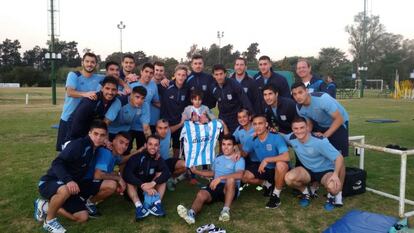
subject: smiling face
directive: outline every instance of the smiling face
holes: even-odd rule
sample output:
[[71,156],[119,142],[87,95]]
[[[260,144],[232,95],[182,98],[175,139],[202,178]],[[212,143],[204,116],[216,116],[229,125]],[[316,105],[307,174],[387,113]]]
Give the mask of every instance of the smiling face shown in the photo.
[[204,65],[203,59],[199,58],[200,59],[193,59],[191,63],[191,68],[194,72],[199,73],[203,71]]
[[133,59],[126,57],[125,57],[122,62],[122,67],[124,72],[129,74],[129,73],[133,72],[133,71],[135,67],[135,63]]
[[127,149],[129,144],[129,140],[120,134],[118,134],[114,139],[112,142],[112,150],[115,154],[119,155],[123,155]]
[[292,130],[295,136],[301,141],[307,140],[306,139],[308,132],[308,127],[306,123],[307,122],[296,122],[292,123]]
[[146,148],[151,157],[153,157],[158,153],[159,149],[159,140],[155,138],[151,137],[149,138],[148,139],[146,144]]
[[165,68],[164,66],[154,65],[154,76],[153,76],[155,80],[160,81],[164,78],[165,74]]
[[238,122],[242,127],[244,127],[250,124],[251,118],[246,111],[240,111],[242,112],[238,112],[237,116]]
[[223,139],[222,143],[221,144],[222,151],[224,155],[232,155],[234,151],[234,145],[232,140]]
[[278,94],[272,91],[272,90],[267,89],[263,91],[263,97],[267,105],[272,106],[276,103]]
[[187,73],[186,70],[182,69],[177,70],[174,74],[174,77],[176,81],[177,85],[182,86],[184,83],[187,77]]
[[85,57],[82,62],[82,66],[84,71],[88,73],[93,73],[96,67],[97,63],[96,58],[94,57],[89,56],[85,56]]
[[120,76],[120,70],[118,65],[113,64],[109,66],[108,67],[106,71],[106,76],[112,76],[116,78],[119,78]]
[[269,73],[271,68],[271,62],[265,59],[263,60],[259,60],[259,71],[263,74],[267,74]]
[[106,101],[110,101],[114,99],[117,94],[117,86],[115,84],[111,83],[107,83],[101,88],[102,94],[103,92],[103,97]]
[[141,73],[140,79],[141,79],[143,83],[149,83],[152,78],[154,74],[154,70],[152,68],[148,67],[147,67],[142,70],[141,69],[140,75]]
[[107,138],[107,132],[105,129],[99,128],[94,128],[89,131],[88,135],[92,141],[94,145],[94,147],[98,147],[104,145],[104,143]]
[[297,74],[301,79],[310,77],[311,75],[311,66],[305,61],[299,61],[297,64],[296,68],[296,72]]

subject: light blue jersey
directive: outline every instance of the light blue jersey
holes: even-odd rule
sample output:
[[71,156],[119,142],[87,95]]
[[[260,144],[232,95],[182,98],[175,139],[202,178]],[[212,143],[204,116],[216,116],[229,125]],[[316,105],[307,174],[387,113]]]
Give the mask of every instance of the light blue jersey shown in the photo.
[[120,164],[121,160],[122,160],[120,156],[112,154],[112,151],[106,148],[102,147],[101,147],[99,148],[98,148],[96,157],[95,161],[89,169],[85,178],[88,179],[93,179],[94,175],[95,169],[98,169],[106,173],[112,173],[114,170],[115,166]]
[[130,101],[129,94],[128,96],[124,96],[120,97],[121,101],[123,105],[120,110],[115,120],[109,125],[108,129],[110,134],[116,134],[122,131],[129,131],[131,128],[134,121],[138,121],[147,122],[148,125],[149,119],[149,107],[147,103],[145,101],[144,104],[140,107],[136,107],[132,106],[129,102]]
[[299,105],[296,106],[297,111],[299,116],[309,119],[317,123],[320,127],[329,128],[333,121],[332,115],[337,109],[342,116],[344,120],[343,127],[347,128],[346,124],[349,120],[348,114],[343,106],[336,100],[326,93],[319,92],[315,92],[310,94],[311,100],[309,106]]
[[111,121],[112,123],[115,120],[118,114],[122,107],[121,101],[117,98],[115,98],[115,99],[108,110],[105,115],[105,118]]
[[166,160],[170,158],[169,151],[170,151],[171,133],[170,129],[168,129],[168,131],[165,137],[160,139],[160,154],[163,159]]
[[[251,126],[249,130],[247,131],[241,126],[239,126],[232,135],[235,137],[237,144],[241,144],[242,146],[243,151],[246,151],[245,147],[247,148],[252,147],[253,142],[253,138],[254,130],[252,126]],[[253,149],[249,154],[250,161],[255,162],[259,162],[259,160],[256,155],[256,154]]]
[[[283,153],[288,151],[288,148],[285,142],[282,137],[278,134],[273,133],[269,132],[265,140],[263,141],[262,141],[257,137],[254,138],[253,143],[251,147],[247,146],[243,148],[247,150],[245,151],[250,153],[250,152],[254,151],[259,161],[263,161],[265,158],[277,156]],[[275,163],[269,163],[266,167],[270,169],[275,168]]]
[[[69,72],[67,78],[65,88],[71,88],[77,91],[82,92],[87,92],[91,91],[98,92],[101,88],[100,82],[104,79],[103,75],[96,74],[92,74],[92,76],[88,78],[85,77],[78,72]],[[61,116],[61,120],[67,121],[80,102],[82,98],[76,98],[68,96],[66,92],[65,99]]]
[[[231,156],[219,155],[221,156],[216,157],[216,158],[213,163],[212,169],[214,172],[214,178],[218,177],[232,174],[236,172],[245,170],[245,162],[244,158],[241,158],[237,161],[236,162],[232,160]],[[237,185],[240,186],[240,180],[237,180]],[[225,179],[220,182],[225,183]]]
[[[157,101],[155,102],[159,102],[159,97],[157,84],[152,80],[150,80],[150,82],[146,85],[140,82],[141,81],[131,83],[129,84],[131,89],[132,89],[137,86],[142,86],[146,88],[147,92],[147,94],[145,98],[145,102],[149,105],[147,106],[152,106],[152,102]],[[158,117],[156,116],[151,116],[151,114],[150,113],[150,118],[147,123],[140,120],[135,121],[131,129],[134,130],[139,131],[143,131],[142,123],[143,124],[149,124],[151,120],[156,122],[155,117]],[[158,116],[159,118],[159,113]]]
[[328,140],[327,138],[319,137],[312,135],[314,134],[309,135],[309,139],[305,143],[301,143],[292,132],[284,136],[286,141],[290,144],[296,153],[296,154],[304,166],[313,172],[320,172],[328,170],[334,170],[335,166],[334,162],[339,155],[340,155],[339,151],[334,148]]

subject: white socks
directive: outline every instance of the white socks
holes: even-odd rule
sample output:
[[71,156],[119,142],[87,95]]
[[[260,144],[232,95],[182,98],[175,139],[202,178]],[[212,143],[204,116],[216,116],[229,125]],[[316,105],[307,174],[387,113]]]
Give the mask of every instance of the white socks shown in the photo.
[[274,194],[278,197],[280,197],[280,194],[282,190],[280,190],[275,187],[273,191],[273,195]]
[[141,205],[142,207],[142,203],[139,201],[138,201],[134,203],[136,208],[140,207]]
[[262,183],[262,186],[266,186],[264,187],[269,188],[273,185],[271,183],[266,180]]

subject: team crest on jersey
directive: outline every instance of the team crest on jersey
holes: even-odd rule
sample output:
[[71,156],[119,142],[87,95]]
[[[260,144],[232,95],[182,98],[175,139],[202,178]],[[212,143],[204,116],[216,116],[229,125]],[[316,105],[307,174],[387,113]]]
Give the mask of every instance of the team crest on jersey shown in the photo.
[[272,144],[266,144],[266,150],[268,151],[272,151]]
[[174,99],[174,95],[172,95],[168,98],[173,99]]
[[287,118],[286,115],[282,115],[280,116],[281,120],[286,121]]
[[315,152],[314,148],[310,147],[309,147],[305,149],[309,154],[313,154]]
[[219,103],[221,101],[221,97],[219,97],[218,99]]
[[80,85],[84,85],[85,84],[82,80],[82,82],[80,82]]
[[137,115],[141,115],[141,111],[142,113],[141,109],[137,109],[136,114]]
[[205,91],[207,90],[207,85],[202,85],[202,90]]
[[181,101],[185,101],[185,95],[181,95]]
[[228,100],[232,100],[232,95],[231,94],[227,94],[227,98]]
[[246,87],[243,88],[243,89],[246,94],[248,92],[248,88]]
[[151,175],[155,173],[155,169],[153,168],[152,167],[149,171],[150,176]]

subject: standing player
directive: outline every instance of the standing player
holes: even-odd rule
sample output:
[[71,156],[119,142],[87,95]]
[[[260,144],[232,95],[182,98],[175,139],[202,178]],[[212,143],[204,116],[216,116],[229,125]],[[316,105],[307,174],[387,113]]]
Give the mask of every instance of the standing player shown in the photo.
[[348,131],[349,117],[344,107],[336,100],[332,98],[329,94],[320,92],[308,93],[305,86],[302,82],[297,82],[292,87],[292,94],[297,104],[297,109],[298,115],[305,118],[309,125],[310,130],[314,132],[318,136],[326,137],[330,142],[344,157],[348,156]]
[[124,95],[131,93],[131,89],[129,87],[127,82],[120,78],[120,67],[118,63],[113,61],[110,61],[106,63],[105,68],[106,72],[106,76],[111,76],[116,78],[118,82],[118,89],[120,90],[119,94],[126,94]]
[[56,145],[56,150],[61,151],[71,123],[69,120],[69,118],[80,102],[82,97],[88,98],[92,100],[97,100],[96,91],[100,90],[100,82],[105,78],[101,75],[95,74],[94,73],[97,63],[97,58],[95,54],[91,53],[85,53],[82,59],[82,71],[70,72],[68,74],[65,87],[66,89],[65,99],[61,116],[59,126]]
[[187,86],[191,91],[198,90],[203,92],[203,103],[211,109],[215,107],[216,106],[216,102],[214,99],[210,90],[210,86],[214,81],[213,77],[209,74],[203,72],[204,66],[204,61],[202,56],[200,55],[194,55],[191,60],[191,67],[192,71],[186,80],[186,84]]
[[257,101],[258,96],[257,89],[254,79],[247,74],[246,70],[247,68],[246,63],[246,59],[242,57],[240,57],[235,60],[234,68],[234,72],[230,78],[235,79],[242,86],[243,90],[248,97],[250,101],[251,104],[255,104]]
[[121,108],[121,102],[116,98],[118,87],[118,82],[115,77],[110,76],[106,76],[102,82],[102,86],[101,91],[96,93],[97,98],[96,100],[92,100],[88,98],[83,98],[73,113],[70,118],[71,125],[69,129],[67,137],[65,141],[69,141],[78,138],[86,136],[88,133],[89,128],[92,121],[98,119],[103,120],[108,125],[115,119],[118,113]]
[[263,89],[263,94],[264,100],[267,106],[266,105],[265,111],[268,123],[272,131],[281,133],[286,134],[291,132],[291,123],[297,114],[296,111],[296,103],[290,98],[283,97],[278,95],[278,91],[272,84],[266,84]]
[[258,94],[261,95],[257,99],[255,112],[259,114],[263,114],[266,106],[262,95],[263,93],[263,88],[267,83],[274,85],[277,90],[278,90],[279,96],[286,97],[290,98],[290,92],[288,84],[285,78],[277,73],[273,72],[272,67],[271,59],[267,56],[261,56],[259,59],[259,73],[254,76]]
[[219,64],[213,66],[213,74],[215,81],[211,88],[213,96],[218,103],[219,119],[223,120],[228,129],[231,135],[238,126],[237,116],[237,112],[242,108],[247,109],[252,112],[252,105],[249,100],[247,96],[238,82],[233,79],[226,78],[226,70],[224,66]]
[[[165,212],[161,204],[161,201],[164,195],[166,187],[166,181],[170,178],[170,173],[167,166],[162,158],[158,158],[158,156],[160,145],[160,140],[158,136],[151,135],[147,137],[146,146],[146,150],[131,157],[128,161],[124,170],[123,177],[127,184],[127,191],[136,208],[135,217],[137,221],[148,216],[150,213],[156,216],[164,216]],[[144,201],[144,195],[146,198],[157,199],[151,206],[146,206],[141,203]]]
[[165,74],[165,65],[162,61],[157,61],[153,63],[154,65],[154,74],[152,80],[157,86],[158,96],[159,96],[160,106],[156,107],[158,106],[151,104],[150,107],[150,126],[152,133],[155,133],[155,127],[157,122],[160,118],[161,97],[161,95],[163,87],[161,83],[162,80],[166,79]]
[[324,87],[323,89],[324,83],[324,81],[318,77],[312,74],[312,69],[311,65],[308,60],[302,58],[298,60],[296,67],[296,72],[299,77],[301,81],[305,86],[308,89],[309,93],[316,92],[325,92]]
[[[160,104],[157,85],[155,83],[152,79],[154,71],[154,65],[150,63],[145,63],[142,67],[140,74],[140,78],[138,81],[129,83],[130,87],[133,88],[139,86],[143,86],[147,90],[147,94],[145,98],[145,102],[146,102],[148,106],[154,105],[154,106],[159,108]],[[151,130],[149,125],[149,121],[147,122],[143,122],[136,118],[132,126],[130,131],[132,138],[132,140],[136,140],[137,149],[141,148],[145,144],[146,138],[151,134]],[[133,142],[131,140],[131,145]],[[150,118],[151,120],[151,115]]]
[[[264,115],[257,115],[253,117],[253,125],[256,135],[251,146],[246,145],[242,148],[249,153],[254,151],[260,162],[261,163],[252,163],[246,170],[243,176],[243,182],[249,184],[261,185],[265,187],[265,194],[270,196],[269,200],[266,205],[266,208],[276,208],[280,206],[280,194],[284,185],[284,177],[289,168],[288,164],[289,160],[288,148],[284,140],[280,135],[268,131],[268,124]],[[274,183],[274,187],[272,191],[272,187],[272,183]]]
[[302,193],[300,201],[300,205],[304,207],[308,206],[310,202],[310,193],[307,186],[312,182],[319,182],[328,190],[327,201],[324,209],[331,210],[336,206],[342,206],[342,187],[345,177],[345,168],[343,156],[332,146],[326,138],[317,136],[310,133],[307,122],[304,118],[299,117],[294,120],[292,124],[293,133],[284,136],[286,140],[292,147],[301,161],[302,165],[294,168],[286,174],[285,178],[286,184],[301,191]]
[[206,177],[212,177],[214,178],[210,183],[207,188],[200,190],[197,194],[195,199],[192,204],[190,211],[182,205],[178,205],[177,208],[178,215],[182,218],[189,224],[195,224],[195,216],[201,211],[204,204],[220,201],[224,201],[224,206],[220,213],[219,221],[230,221],[230,208],[233,201],[238,197],[239,193],[240,180],[241,180],[245,166],[244,158],[241,158],[237,161],[233,161],[235,141],[233,136],[228,135],[224,135],[221,144],[223,154],[215,159],[211,170],[198,170],[193,166],[190,170],[195,174]]
[[[127,54],[122,57],[121,66],[122,64],[122,69],[120,72],[120,78],[125,81],[128,82],[132,81],[136,81],[136,75],[133,73],[136,66],[135,61],[135,59],[132,54]],[[127,77],[135,77],[131,80]]]
[[56,217],[58,213],[71,220],[79,222],[85,222],[88,218],[88,213],[85,206],[85,202],[80,197],[81,193],[89,189],[93,185],[88,182],[82,182],[82,179],[86,174],[88,167],[95,156],[96,150],[98,147],[103,145],[107,135],[107,125],[102,121],[97,121],[92,123],[88,136],[71,141],[65,148],[53,161],[50,168],[45,175],[41,177],[38,187],[40,195],[46,200],[38,199],[35,202],[35,217],[39,222],[44,220],[43,229],[49,232],[56,233],[62,233],[66,232],[62,225],[58,222]]

